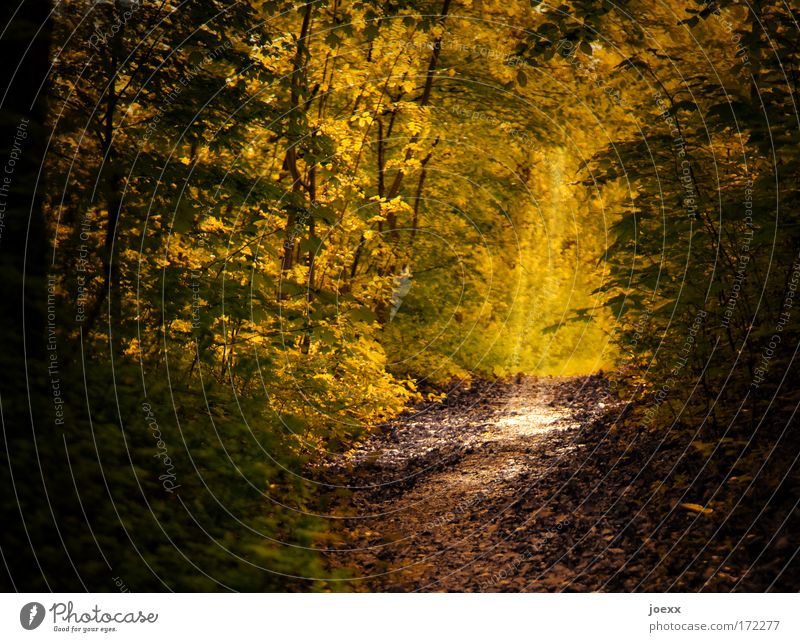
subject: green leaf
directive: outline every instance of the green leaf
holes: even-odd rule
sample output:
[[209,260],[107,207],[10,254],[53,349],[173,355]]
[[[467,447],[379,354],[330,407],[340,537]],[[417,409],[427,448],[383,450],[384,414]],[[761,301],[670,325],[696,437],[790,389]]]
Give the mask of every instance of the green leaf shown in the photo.
[[371,323],[375,321],[376,317],[373,311],[368,308],[361,307],[350,311],[348,315],[353,321],[367,323]]

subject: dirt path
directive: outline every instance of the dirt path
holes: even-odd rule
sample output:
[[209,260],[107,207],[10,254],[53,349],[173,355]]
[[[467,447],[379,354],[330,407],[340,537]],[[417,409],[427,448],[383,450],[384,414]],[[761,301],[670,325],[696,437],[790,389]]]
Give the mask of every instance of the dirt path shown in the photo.
[[549,484],[544,488],[539,482],[555,473],[561,461],[570,460],[582,446],[576,442],[581,426],[605,410],[606,384],[598,377],[558,379],[523,379],[513,383],[483,384],[461,395],[451,395],[446,403],[400,419],[338,464],[346,470],[349,483],[360,487],[351,498],[353,518],[346,521],[345,536],[351,551],[333,556],[335,565],[360,568],[363,573],[359,588],[379,591],[438,590],[465,591],[488,590],[534,590],[528,584],[535,578],[538,587],[547,588],[549,572],[562,570],[557,549],[563,546],[573,522]]
[[[336,516],[329,564],[351,590],[382,591],[796,591],[799,559],[791,545],[798,527],[794,486],[771,481],[760,485],[746,484],[757,476],[764,458],[752,458],[744,465],[736,448],[709,458],[702,445],[696,448],[694,426],[649,424],[642,420],[643,407],[627,407],[610,394],[608,383],[598,376],[580,378],[524,379],[513,382],[478,383],[468,390],[454,392],[442,403],[399,417],[355,451],[328,464],[325,479],[349,488],[329,511]],[[793,464],[780,461],[774,465],[778,472]]]

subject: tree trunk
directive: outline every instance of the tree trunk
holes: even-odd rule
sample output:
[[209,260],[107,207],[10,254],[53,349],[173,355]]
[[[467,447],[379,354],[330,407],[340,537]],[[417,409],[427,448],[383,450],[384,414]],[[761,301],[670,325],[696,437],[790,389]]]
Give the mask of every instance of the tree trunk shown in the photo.
[[47,232],[42,209],[41,187],[45,182],[41,172],[47,142],[45,93],[50,60],[50,3],[45,0],[19,0],[8,8],[6,29],[0,41],[0,82],[6,93],[0,106],[3,116],[0,126],[0,267],[3,294],[0,298],[0,316],[3,320],[3,344],[0,353],[0,407],[2,411],[2,459],[0,478],[4,492],[0,502],[4,516],[0,536],[0,547],[4,552],[5,572],[0,572],[3,590],[45,591],[59,564],[68,570],[67,561],[51,547],[47,561],[41,558],[42,545],[53,538],[53,522],[44,500],[48,487],[43,485],[42,467],[54,466],[53,455],[64,431],[55,425],[51,376],[58,378],[57,370],[48,371],[53,356],[59,359],[58,349],[49,349],[48,330],[57,333],[55,285],[48,296]]

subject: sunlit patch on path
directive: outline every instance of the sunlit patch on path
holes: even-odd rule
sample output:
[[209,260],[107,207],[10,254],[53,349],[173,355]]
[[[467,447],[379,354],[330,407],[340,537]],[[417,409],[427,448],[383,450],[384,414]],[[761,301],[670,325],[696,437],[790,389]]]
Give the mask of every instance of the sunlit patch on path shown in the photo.
[[495,434],[497,439],[516,439],[544,434],[553,430],[562,430],[577,426],[578,422],[572,420],[572,414],[563,401],[553,397],[552,388],[543,383],[538,383],[534,380],[524,380],[508,398],[505,404],[501,407],[495,422]]

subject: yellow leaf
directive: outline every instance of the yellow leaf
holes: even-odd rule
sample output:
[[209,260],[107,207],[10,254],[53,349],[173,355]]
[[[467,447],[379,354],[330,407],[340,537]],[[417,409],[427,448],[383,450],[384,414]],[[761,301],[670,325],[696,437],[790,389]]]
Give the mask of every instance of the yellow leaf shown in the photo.
[[695,503],[681,503],[680,506],[688,510],[704,514],[711,514],[713,511],[713,509],[707,508]]

